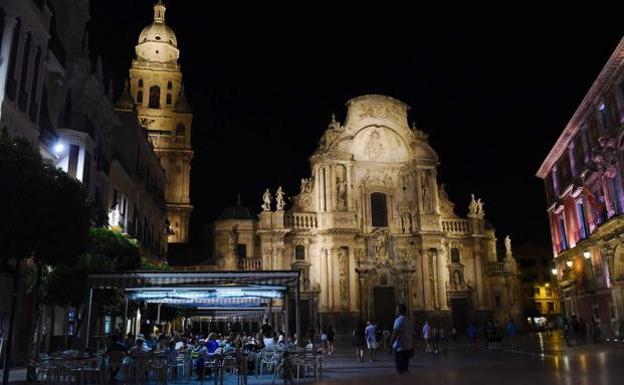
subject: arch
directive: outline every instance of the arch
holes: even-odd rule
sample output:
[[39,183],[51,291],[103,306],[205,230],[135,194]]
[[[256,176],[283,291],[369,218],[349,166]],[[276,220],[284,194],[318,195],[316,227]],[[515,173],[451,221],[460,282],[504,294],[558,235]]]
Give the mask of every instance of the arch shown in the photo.
[[387,208],[387,199],[386,194],[378,192],[370,194],[371,208],[371,213],[372,227],[388,227]]
[[151,87],[150,86],[149,103],[148,107],[157,109],[160,108],[160,88],[155,85]]
[[295,248],[295,259],[298,260],[305,260],[305,246],[301,245],[296,245]]
[[[384,125],[368,125],[358,130],[354,135],[350,146],[355,160],[360,161],[390,163],[403,162],[408,160],[411,155],[408,144],[401,134],[392,128]],[[345,147],[346,143],[340,143],[340,149],[349,150]]]
[[460,252],[459,248],[455,248],[457,247],[451,249],[451,263],[460,263]]
[[179,123],[176,128],[176,136],[184,136],[185,134],[185,128],[184,124],[180,123]]

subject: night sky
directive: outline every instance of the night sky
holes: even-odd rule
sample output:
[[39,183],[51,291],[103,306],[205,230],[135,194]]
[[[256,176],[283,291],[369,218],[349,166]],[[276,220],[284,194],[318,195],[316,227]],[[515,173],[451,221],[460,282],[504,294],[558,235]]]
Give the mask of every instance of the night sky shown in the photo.
[[[405,9],[356,16],[335,8],[312,10],[299,3],[297,9],[244,9],[240,3],[229,6],[179,0],[167,2],[166,19],[177,35],[186,90],[195,117],[191,136],[195,153],[191,177],[191,199],[195,209],[192,222],[195,244],[200,242],[201,229],[241,194],[243,204],[259,212],[263,189],[282,185],[287,194],[297,194],[301,177],[309,177],[309,159],[334,112],[343,121],[346,101],[361,94],[378,93],[398,98],[411,106],[410,120],[430,135],[430,143],[440,156],[439,181],[444,182],[458,214],[465,216],[470,192],[484,199],[487,219],[496,227],[499,240],[509,233],[516,244],[549,241],[543,183],[534,174],[624,33],[621,10],[601,8],[596,16],[584,8],[578,19],[557,15],[508,13],[494,22],[492,17],[455,22],[443,18],[434,28],[420,24],[429,21],[426,14],[411,14]],[[152,0],[92,0],[91,51],[101,54],[119,89],[128,73],[139,31],[152,20]],[[407,15],[406,20],[395,19],[396,15]]]

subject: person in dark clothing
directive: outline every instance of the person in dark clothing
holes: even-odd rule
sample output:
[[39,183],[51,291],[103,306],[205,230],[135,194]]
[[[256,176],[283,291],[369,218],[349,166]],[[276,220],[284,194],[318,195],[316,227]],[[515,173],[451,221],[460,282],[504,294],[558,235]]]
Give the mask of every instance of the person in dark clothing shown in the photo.
[[327,331],[327,339],[329,350],[328,354],[335,354],[335,332],[333,327],[331,326],[330,325]]
[[121,368],[123,357],[128,351],[128,347],[124,344],[123,339],[120,335],[116,334],[111,337],[111,342],[106,349],[105,355],[108,357],[109,363],[109,370],[110,374],[111,382],[116,382],[116,377]]

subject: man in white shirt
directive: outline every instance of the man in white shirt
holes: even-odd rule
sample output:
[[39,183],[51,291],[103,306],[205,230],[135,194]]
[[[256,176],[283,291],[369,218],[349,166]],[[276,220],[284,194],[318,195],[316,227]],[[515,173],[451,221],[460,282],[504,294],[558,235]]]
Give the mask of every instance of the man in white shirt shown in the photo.
[[399,374],[408,373],[409,360],[412,355],[414,346],[414,338],[415,336],[413,322],[407,315],[407,307],[403,304],[398,304],[396,311],[397,317],[394,322],[392,341],[392,347],[395,352],[395,362],[397,370]]

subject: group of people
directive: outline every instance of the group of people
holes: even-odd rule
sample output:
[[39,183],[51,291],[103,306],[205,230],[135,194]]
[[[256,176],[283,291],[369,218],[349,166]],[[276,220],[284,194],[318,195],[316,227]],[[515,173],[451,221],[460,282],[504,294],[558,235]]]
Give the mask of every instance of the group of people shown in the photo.
[[567,346],[577,346],[585,344],[587,339],[587,335],[589,334],[594,342],[599,342],[601,334],[598,323],[592,318],[590,321],[589,326],[582,318],[572,315],[569,322],[565,317],[562,321],[562,328],[565,341]]
[[[112,335],[111,340],[106,350],[107,355],[117,351],[129,355],[152,353],[164,354],[166,361],[174,361],[179,353],[185,351],[189,352],[193,360],[193,367],[199,379],[204,375],[204,364],[216,353],[226,353],[232,351],[242,351],[248,354],[249,366],[254,370],[255,355],[262,350],[271,345],[281,346],[285,351],[296,346],[297,342],[294,336],[287,336],[281,331],[274,332],[266,323],[255,335],[249,335],[243,332],[239,333],[221,334],[213,332],[206,335],[196,335],[190,332],[183,336],[176,333],[169,335],[138,334],[135,339],[134,334],[128,334],[125,339],[119,334]],[[290,376],[288,365],[290,361],[289,356],[285,352],[284,363],[285,379]],[[110,377],[114,380],[119,369],[114,367]],[[312,341],[308,339],[306,347],[314,347]]]

